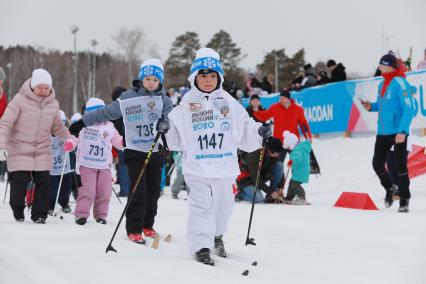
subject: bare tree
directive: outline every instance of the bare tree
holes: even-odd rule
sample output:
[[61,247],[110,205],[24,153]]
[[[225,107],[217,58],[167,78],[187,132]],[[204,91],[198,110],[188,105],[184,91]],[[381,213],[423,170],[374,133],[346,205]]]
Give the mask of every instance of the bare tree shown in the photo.
[[137,63],[147,47],[148,43],[144,32],[142,28],[138,27],[132,28],[134,29],[129,29],[122,27],[115,36],[112,37],[118,46],[120,50],[121,55],[123,55],[128,65],[128,70],[129,82],[134,76]]

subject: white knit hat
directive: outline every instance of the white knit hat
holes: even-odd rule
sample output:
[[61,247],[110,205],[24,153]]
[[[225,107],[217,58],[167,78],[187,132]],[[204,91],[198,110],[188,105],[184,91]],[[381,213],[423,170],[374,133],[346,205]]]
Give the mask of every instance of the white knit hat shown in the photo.
[[37,85],[44,84],[48,85],[51,90],[52,86],[52,78],[51,76],[46,70],[42,69],[36,69],[32,72],[32,76],[30,84],[31,88],[33,88],[37,86]]
[[164,68],[160,60],[154,58],[150,58],[150,59],[145,60],[140,67],[138,78],[142,81],[144,77],[149,76],[153,76],[157,77],[160,81],[160,83],[163,83],[164,75]]
[[204,47],[198,50],[195,58],[192,63],[190,70],[190,75],[188,79],[191,82],[195,77],[197,75],[199,70],[205,69],[209,69],[217,72],[220,76],[223,81],[224,72],[222,68],[222,64],[220,60],[220,55],[214,50],[210,48]]
[[284,131],[283,136],[284,139],[283,144],[283,148],[293,150],[296,145],[297,145],[299,141],[298,137],[294,134],[288,131]]
[[64,112],[65,111],[59,110],[61,119],[64,123],[65,124],[67,120],[67,118]]
[[71,118],[71,122],[73,123],[78,121],[78,120],[82,118],[82,115],[78,112],[74,114],[73,114]]
[[86,104],[86,108],[85,110],[86,112],[90,112],[103,107],[105,106],[105,104],[103,100],[98,98],[90,98]]

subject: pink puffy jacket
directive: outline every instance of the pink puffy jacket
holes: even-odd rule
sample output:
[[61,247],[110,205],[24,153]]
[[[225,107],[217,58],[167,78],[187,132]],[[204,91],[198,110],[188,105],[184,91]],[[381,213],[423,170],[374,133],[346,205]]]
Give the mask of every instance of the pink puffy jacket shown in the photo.
[[52,167],[51,138],[52,133],[62,139],[73,138],[64,124],[62,123],[59,111],[59,104],[55,97],[55,93],[53,87],[50,95],[46,97],[41,97],[33,93],[30,87],[30,78],[22,86],[20,90],[14,97],[7,107],[5,112],[0,121],[0,149],[6,148],[8,152],[7,165],[9,171],[49,171]]

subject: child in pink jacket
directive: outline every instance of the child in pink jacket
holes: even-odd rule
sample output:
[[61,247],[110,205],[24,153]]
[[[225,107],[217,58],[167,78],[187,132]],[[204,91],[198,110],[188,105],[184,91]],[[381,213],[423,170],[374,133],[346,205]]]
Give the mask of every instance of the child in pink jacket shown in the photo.
[[[120,136],[112,123],[108,121],[89,127],[85,127],[80,131],[77,155],[77,161],[82,182],[82,187],[79,188],[76,208],[75,209],[75,222],[80,225],[85,225],[90,214],[90,210],[93,204],[93,214],[97,223],[106,224],[106,220],[110,198],[112,193],[112,175],[111,171],[112,161],[112,146],[122,151],[123,146],[123,138]],[[101,99],[95,98],[90,98],[86,105],[86,112],[90,112],[97,109],[105,106],[105,104]]]
[[35,184],[35,194],[31,212],[31,219],[36,223],[45,224],[49,208],[49,172],[52,168],[51,138],[52,134],[67,142],[63,145],[69,147],[75,139],[62,122],[59,111],[59,104],[55,97],[55,92],[52,86],[52,79],[49,73],[43,69],[37,69],[32,72],[32,77],[26,81],[7,107],[0,121],[0,161],[6,160],[9,172],[9,181],[11,185],[10,202],[14,217],[19,222],[23,222],[25,218],[24,213],[26,188],[31,179]]

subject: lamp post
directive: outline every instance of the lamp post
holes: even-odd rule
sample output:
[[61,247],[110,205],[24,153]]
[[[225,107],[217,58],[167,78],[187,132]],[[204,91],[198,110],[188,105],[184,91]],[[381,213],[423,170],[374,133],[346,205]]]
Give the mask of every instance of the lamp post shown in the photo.
[[73,58],[74,62],[73,75],[73,104],[72,102],[73,113],[76,113],[78,110],[77,90],[78,86],[78,63],[77,44],[77,33],[80,29],[75,25],[74,24],[71,28],[71,32],[74,36],[74,54]]
[[7,99],[9,103],[11,99],[12,87],[12,80],[11,71],[13,64],[10,62],[6,64],[6,66],[8,70],[8,75],[9,79],[8,84],[8,88]]
[[263,51],[264,54],[273,56],[274,58],[274,62],[275,84],[275,92],[278,92],[279,89],[278,84],[278,59],[279,59],[277,55],[272,52],[269,52]]
[[92,39],[91,42],[92,47],[93,45],[93,64],[92,69],[93,67],[92,76],[92,92],[91,97],[95,97],[96,93],[96,46],[98,43],[96,39]]
[[273,53],[269,53],[274,57],[275,69],[274,67],[275,71],[275,92],[278,92],[279,89],[278,84],[278,56]]

